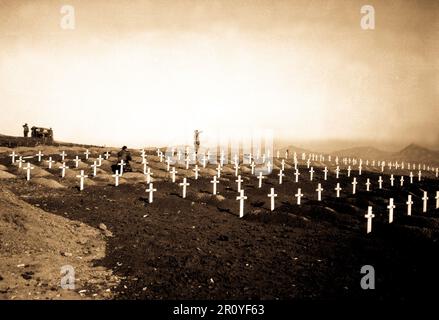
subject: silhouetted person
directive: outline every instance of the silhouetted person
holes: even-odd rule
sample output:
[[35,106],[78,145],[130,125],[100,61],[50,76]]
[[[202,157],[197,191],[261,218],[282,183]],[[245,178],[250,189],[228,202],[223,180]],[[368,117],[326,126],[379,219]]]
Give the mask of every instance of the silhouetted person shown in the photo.
[[131,172],[132,170],[129,161],[133,160],[132,159],[130,152],[128,151],[126,146],[121,147],[123,148],[117,153],[118,160],[117,158],[117,164],[116,164],[112,166],[112,170],[114,173],[117,169],[118,170],[120,174],[122,172],[120,164],[121,160],[123,160],[125,165],[124,164],[123,172]]
[[200,141],[199,136],[201,132],[202,134],[202,131],[195,130],[194,133],[194,143],[195,153],[198,154],[198,152],[200,145]]
[[28,125],[26,122],[23,126],[23,129],[24,137],[28,137],[29,129]]

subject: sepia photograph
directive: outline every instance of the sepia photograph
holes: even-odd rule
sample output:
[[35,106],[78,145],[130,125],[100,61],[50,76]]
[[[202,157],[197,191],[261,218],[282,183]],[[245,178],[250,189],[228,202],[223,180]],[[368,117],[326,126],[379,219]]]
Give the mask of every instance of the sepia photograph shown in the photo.
[[403,303],[436,299],[439,278],[439,1],[430,0],[163,0],[0,0],[0,301],[73,301],[77,303],[116,302],[154,304],[161,318],[211,319],[222,316],[266,318],[289,305],[332,303]]

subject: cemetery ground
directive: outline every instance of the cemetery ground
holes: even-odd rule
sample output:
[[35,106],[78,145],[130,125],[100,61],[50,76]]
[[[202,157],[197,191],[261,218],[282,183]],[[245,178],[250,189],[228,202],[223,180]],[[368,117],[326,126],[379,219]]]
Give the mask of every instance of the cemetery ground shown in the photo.
[[[149,203],[140,157],[136,155],[132,164],[134,172],[124,174],[116,188],[110,167],[116,161],[114,155],[108,160],[104,160],[95,178],[89,165],[108,149],[93,148],[89,161],[83,158],[77,169],[72,159],[84,149],[43,147],[15,149],[21,155],[35,155],[40,149],[46,156],[51,155],[56,162],[50,170],[45,162],[30,161],[35,168],[30,181],[26,181],[26,172],[12,164],[9,155],[14,149],[2,148],[0,152],[0,299],[281,299],[395,299],[399,300],[429,298],[438,289],[439,210],[435,208],[434,195],[438,188],[438,180],[432,175],[410,185],[407,176],[404,186],[390,186],[389,172],[382,174],[379,168],[364,167],[361,177],[353,170],[349,178],[344,169],[336,180],[333,165],[329,167],[328,180],[323,179],[324,164],[314,160],[311,165],[317,170],[311,182],[306,164],[300,162],[300,182],[296,184],[291,159],[287,161],[281,186],[278,177],[280,160],[275,159],[273,173],[263,180],[262,188],[258,189],[258,178],[250,174],[250,169],[241,164],[242,186],[247,197],[244,207],[245,216],[240,220],[238,194],[235,173],[232,165],[226,165],[219,178],[218,195],[213,195],[211,181],[216,172],[214,164],[201,168],[198,180],[194,180],[192,166],[187,171],[184,164],[176,166],[177,174],[176,183],[172,182],[164,162],[160,162],[153,150],[148,151],[148,165],[154,174],[154,201]],[[60,269],[64,264],[75,267],[75,290],[65,290],[60,287]],[[368,264],[375,268],[375,290],[362,290],[360,268]],[[373,231],[366,235],[366,215],[368,206],[373,206]],[[389,225],[387,207],[389,198],[394,198],[396,207],[394,222]],[[66,178],[60,177],[61,149],[68,154]],[[85,181],[84,191],[79,190],[76,176],[82,168],[89,176]],[[414,203],[412,216],[406,216],[407,194],[412,194]],[[276,188],[275,211],[270,210],[269,188]],[[422,213],[423,190],[429,193],[428,212]],[[183,198],[180,184],[184,176],[188,178],[187,198]],[[295,196],[299,187],[303,191],[302,205],[297,206]],[[316,188],[319,182],[323,188],[322,201],[317,200]],[[355,175],[358,181],[357,192],[353,196],[351,181]],[[338,181],[343,189],[338,199],[334,189]],[[382,190],[378,189],[378,178],[381,174],[384,181]],[[371,191],[366,191],[366,178],[372,181]]]

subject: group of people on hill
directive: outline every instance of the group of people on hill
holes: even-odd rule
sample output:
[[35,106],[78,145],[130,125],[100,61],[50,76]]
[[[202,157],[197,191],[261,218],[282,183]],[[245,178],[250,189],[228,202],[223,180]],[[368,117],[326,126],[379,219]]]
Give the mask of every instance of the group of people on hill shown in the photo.
[[28,132],[31,131],[31,137],[34,138],[46,138],[53,139],[53,132],[52,128],[46,129],[48,128],[39,128],[34,126],[29,130],[29,127],[27,123],[26,122],[23,126],[23,134],[26,139],[30,133]]

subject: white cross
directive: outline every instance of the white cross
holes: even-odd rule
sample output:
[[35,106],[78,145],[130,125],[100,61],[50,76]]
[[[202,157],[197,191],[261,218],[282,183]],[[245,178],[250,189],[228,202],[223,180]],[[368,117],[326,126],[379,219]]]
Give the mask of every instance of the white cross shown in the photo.
[[102,164],[103,159],[101,155],[99,155],[99,157],[97,159],[99,162],[98,166],[101,166]]
[[[156,152],[157,154],[158,157],[161,153],[161,151],[158,147]],[[179,150],[179,152],[180,152],[180,151]],[[179,158],[179,160],[180,160],[180,159]]]
[[339,176],[340,170],[339,166],[337,166],[336,171],[336,179],[339,179]]
[[262,179],[266,178],[262,175],[262,172],[259,172],[258,178],[259,180],[258,184],[258,188],[261,188],[262,186]]
[[119,164],[118,164],[120,168],[120,176],[122,176],[124,171],[124,166],[126,165],[123,159],[122,158]]
[[412,195],[408,195],[408,201],[406,202],[407,206],[407,215],[410,216],[411,216],[412,210],[412,206],[414,202],[412,200]]
[[162,152],[160,150],[159,159],[160,157],[160,162],[163,162],[163,158],[164,156]]
[[32,169],[34,169],[34,167],[32,167],[30,163],[28,162],[26,167],[23,167],[24,170],[27,170],[26,174],[27,178],[27,181],[31,180],[30,179],[30,173]]
[[111,152],[110,154],[107,150],[104,155],[106,160],[108,160],[111,154]]
[[304,195],[301,192],[301,188],[298,188],[298,190],[297,194],[295,194],[296,199],[297,197],[297,205],[301,205],[301,199]]
[[240,167],[236,161],[235,163],[235,167],[234,165],[235,171],[235,176],[238,176],[238,171],[240,168]]
[[238,192],[242,191],[241,190],[241,183],[244,181],[241,179],[241,175],[238,175],[238,179],[234,181],[237,182],[238,186]]
[[221,175],[221,171],[222,169],[221,164],[218,164],[217,171],[217,175],[219,179]]
[[251,174],[253,175],[255,172],[255,166],[256,166],[254,162],[255,161],[252,161],[250,166],[251,168]]
[[172,178],[172,182],[175,183],[176,175],[177,172],[178,174],[178,171],[176,171],[175,167],[172,167],[172,170],[170,172]]
[[273,211],[275,207],[275,202],[274,200],[276,196],[277,198],[277,194],[274,193],[274,188],[271,188],[270,194],[266,195],[271,198],[270,204],[271,202],[271,211]]
[[88,149],[84,152],[86,160],[90,159],[89,158],[90,153],[91,154]]
[[25,163],[25,159],[24,161],[22,156],[19,156],[19,160],[16,160],[17,163],[18,161],[18,168],[22,169],[20,168],[22,168],[22,164]]
[[182,156],[181,150],[178,150],[177,155],[177,160],[180,161],[181,159],[181,154]]
[[370,184],[370,180],[368,177],[366,184],[366,190],[369,191],[370,191],[370,187],[371,183]]
[[74,160],[75,164],[75,168],[78,168],[79,164],[80,161],[81,163],[81,158],[80,160],[78,156],[76,156],[76,158]]
[[[17,156],[19,155],[14,152],[16,151],[14,151],[8,156],[11,157],[12,163],[13,165],[16,161],[15,160],[16,156]],[[40,159],[39,161],[41,161]]]
[[368,212],[365,216],[365,217],[367,220],[367,234],[371,232],[372,230],[372,220],[375,216],[372,212],[372,207],[370,206],[368,206]]
[[337,191],[336,196],[338,199],[340,196],[340,191],[343,189],[340,187],[340,183],[337,183],[337,185],[335,189]]
[[404,176],[401,176],[400,181],[400,186],[402,187],[404,183]]
[[394,185],[394,181],[395,179],[393,174],[392,173],[390,178],[391,184],[392,188]]
[[167,165],[167,169],[166,169],[169,173],[170,167],[170,165],[171,161],[169,156],[168,156],[165,161]]
[[285,161],[286,160],[282,159],[281,164],[281,170],[284,171],[285,169]]
[[115,178],[115,186],[117,187],[119,184],[119,178],[123,175],[119,174],[119,170],[116,170],[115,174],[111,176]]
[[436,197],[435,195],[436,203],[436,209],[439,209],[439,191],[436,191]]
[[379,185],[379,189],[382,189],[382,186],[383,180],[381,176],[379,176],[379,180],[378,181]]
[[153,176],[153,173],[152,173],[150,168],[148,168],[146,172],[143,173],[146,175],[146,181],[148,184],[151,183],[151,176]]
[[154,188],[153,187],[153,183],[149,183],[149,188],[145,190],[145,191],[149,193],[149,197],[148,202],[151,203],[153,202],[153,193],[158,190]]
[[352,183],[353,187],[353,194],[357,193],[356,192],[356,185],[359,183],[356,181],[356,177],[355,176]]
[[220,160],[220,165],[223,166],[225,161],[225,158],[224,151],[221,151]]
[[67,166],[66,165],[64,161],[62,164],[63,165],[58,168],[61,169],[61,177],[64,178],[65,176],[66,169],[70,168]]
[[414,176],[412,170],[410,173],[410,183],[413,184],[413,180]]
[[424,213],[427,212],[427,203],[428,199],[429,199],[426,191],[424,191],[424,194],[422,199],[423,201],[423,211]]
[[78,178],[80,178],[80,190],[81,192],[84,188],[84,179],[88,177],[85,175],[84,174],[84,170],[81,170],[80,173],[80,175],[75,176]]
[[216,195],[217,193],[217,183],[218,185],[219,181],[217,181],[217,176],[215,176],[217,175],[213,176],[213,180],[209,182],[213,184],[213,194]]
[[396,207],[394,204],[394,200],[395,199],[391,198],[390,197],[389,204],[387,207],[389,210],[389,223],[392,223],[393,221],[393,216],[394,212],[393,212]]
[[61,162],[62,160],[64,163],[65,157],[67,154],[64,152],[66,151],[62,151],[61,155],[60,153],[61,158]]
[[348,166],[347,173],[347,177],[350,177],[351,171],[351,166]]
[[362,173],[362,164],[360,163],[358,170],[359,168],[359,174],[361,177]]
[[321,182],[320,184],[319,182],[318,187],[316,190],[318,194],[318,201],[322,201],[321,200],[322,191],[324,190],[321,186]]
[[272,169],[272,165],[270,161],[268,161],[267,165],[267,169],[269,173],[270,173]]
[[294,172],[295,178],[295,183],[298,183],[298,181],[300,173],[298,169],[295,169],[295,174]]
[[185,163],[186,167],[185,167],[187,171],[189,168],[190,158],[188,157],[185,158]]
[[195,173],[195,180],[199,179],[198,178],[199,173],[198,175],[198,173],[200,170],[197,164],[196,164],[193,170]]
[[183,178],[183,182],[178,184],[183,187],[183,191],[182,196],[184,198],[186,198],[186,194],[187,186],[188,186],[191,184],[187,183],[187,178],[185,178],[187,177]]
[[239,191],[240,193],[240,195],[236,197],[237,198],[235,199],[240,201],[240,207],[239,216],[241,219],[244,215],[244,200],[248,199],[246,198],[248,197],[244,195],[244,191],[243,189]]
[[202,162],[203,168],[206,168],[206,164],[207,160],[206,155],[203,155]]
[[38,158],[38,162],[41,162],[41,159],[44,154],[41,152],[41,150],[39,150],[39,151],[36,155]]
[[422,173],[420,169],[418,172],[418,181],[422,181],[421,180]]
[[326,166],[323,172],[324,172],[324,179],[326,182],[328,173],[328,169]]
[[286,175],[283,173],[283,170],[280,170],[279,175],[278,173],[279,179],[279,184],[282,184],[282,177]]
[[49,157],[49,160],[46,160],[47,164],[48,162],[48,168],[51,169],[52,167],[52,163],[54,163],[56,162],[52,160],[52,157]]
[[97,161],[95,160],[92,166],[91,164],[92,169],[93,167],[93,177],[95,177],[97,173],[97,169],[98,165],[97,166]]
[[314,170],[312,166],[309,172],[310,174],[310,181],[314,180],[313,179],[313,176]]
[[307,167],[309,170],[310,166],[310,158],[308,158],[307,163]]

